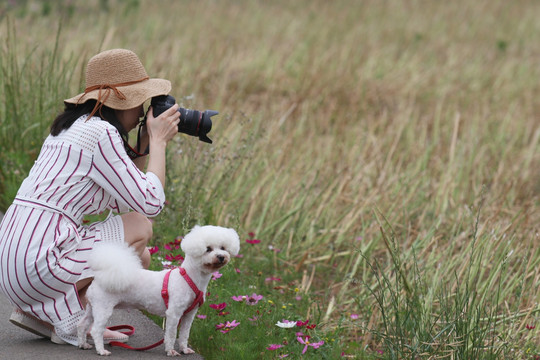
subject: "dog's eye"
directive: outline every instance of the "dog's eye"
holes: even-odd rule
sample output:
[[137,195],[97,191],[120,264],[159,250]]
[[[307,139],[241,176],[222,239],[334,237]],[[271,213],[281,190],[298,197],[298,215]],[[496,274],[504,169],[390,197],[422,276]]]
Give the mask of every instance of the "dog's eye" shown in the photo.
[[225,247],[223,246],[222,245],[221,250],[225,250]]
[[206,250],[207,252],[211,252],[212,250],[212,248],[211,247],[207,247]]

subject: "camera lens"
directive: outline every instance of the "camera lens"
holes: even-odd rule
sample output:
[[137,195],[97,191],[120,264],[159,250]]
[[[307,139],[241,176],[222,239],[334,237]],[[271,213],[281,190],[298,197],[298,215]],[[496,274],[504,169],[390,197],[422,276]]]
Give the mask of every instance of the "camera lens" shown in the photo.
[[[180,121],[178,125],[178,132],[184,133],[193,136],[198,136],[201,141],[209,143],[213,141],[206,135],[211,131],[212,125],[211,117],[218,114],[218,111],[209,110],[201,111],[182,108],[178,108],[180,115]],[[158,116],[176,103],[174,97],[167,95],[163,95],[152,98],[151,104],[153,108],[153,113],[154,117]]]

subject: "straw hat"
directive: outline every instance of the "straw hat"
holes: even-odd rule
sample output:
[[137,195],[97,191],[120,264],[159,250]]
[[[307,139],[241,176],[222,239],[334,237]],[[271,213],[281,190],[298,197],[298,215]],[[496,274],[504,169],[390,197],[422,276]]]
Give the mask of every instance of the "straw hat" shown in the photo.
[[96,99],[97,103],[92,114],[99,110],[103,104],[113,109],[122,110],[132,109],[142,104],[151,97],[168,94],[172,88],[169,80],[149,78],[142,64],[136,54],[129,50],[121,49],[114,49],[101,52],[90,59],[86,69],[86,88],[84,92],[74,97],[64,100],[65,103],[76,104],[81,104],[90,99]]

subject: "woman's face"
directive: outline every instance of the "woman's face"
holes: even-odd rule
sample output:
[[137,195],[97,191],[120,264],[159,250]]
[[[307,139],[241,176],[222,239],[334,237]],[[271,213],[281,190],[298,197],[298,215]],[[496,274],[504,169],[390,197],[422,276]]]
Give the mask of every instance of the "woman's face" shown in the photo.
[[137,126],[140,118],[144,117],[144,108],[142,103],[140,106],[131,109],[125,110],[115,110],[117,118],[123,126],[128,133]]

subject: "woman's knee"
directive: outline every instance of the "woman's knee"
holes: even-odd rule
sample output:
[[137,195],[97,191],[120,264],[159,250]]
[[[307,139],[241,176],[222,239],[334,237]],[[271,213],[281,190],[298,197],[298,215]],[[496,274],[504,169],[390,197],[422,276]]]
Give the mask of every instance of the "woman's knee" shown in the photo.
[[144,242],[147,243],[150,241],[153,235],[153,223],[146,217],[141,215],[140,223],[141,229],[141,237]]
[[142,244],[144,247],[149,242],[153,235],[153,231],[152,222],[145,216],[135,212],[132,212],[121,216],[123,220],[124,226],[124,234],[125,240],[129,245]]

